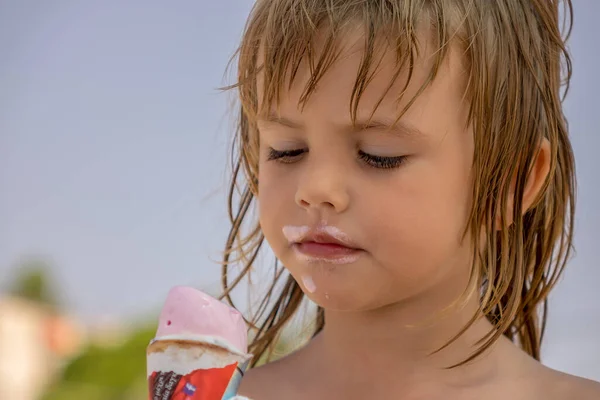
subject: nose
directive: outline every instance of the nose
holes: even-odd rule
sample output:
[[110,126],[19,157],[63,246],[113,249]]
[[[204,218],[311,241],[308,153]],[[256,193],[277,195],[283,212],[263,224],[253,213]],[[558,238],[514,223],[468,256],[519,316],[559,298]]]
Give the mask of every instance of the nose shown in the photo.
[[307,210],[324,211],[337,213],[341,213],[348,208],[350,200],[347,184],[348,178],[348,172],[342,167],[331,160],[326,163],[312,163],[305,165],[305,169],[299,181],[295,197],[296,204]]

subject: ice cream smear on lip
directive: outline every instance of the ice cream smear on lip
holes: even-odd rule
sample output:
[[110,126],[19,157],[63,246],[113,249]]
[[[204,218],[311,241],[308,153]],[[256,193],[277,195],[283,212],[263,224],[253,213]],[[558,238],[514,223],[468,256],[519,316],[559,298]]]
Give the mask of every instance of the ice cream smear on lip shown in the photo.
[[306,226],[297,226],[287,225],[282,228],[282,231],[287,240],[291,243],[295,243],[301,241],[306,235],[310,231],[310,227]]
[[[298,243],[304,240],[311,229],[309,226],[299,226],[287,225],[282,228],[282,232],[290,244],[294,243]],[[322,224],[315,228],[314,231],[318,236],[324,234],[332,237],[342,242],[346,243],[351,242],[347,234],[337,227],[324,224]]]
[[247,353],[247,328],[241,313],[216,299],[194,288],[182,286],[176,286],[170,290],[159,318],[159,323],[156,335],[156,339],[168,337],[199,337],[206,336],[219,338],[241,353]]

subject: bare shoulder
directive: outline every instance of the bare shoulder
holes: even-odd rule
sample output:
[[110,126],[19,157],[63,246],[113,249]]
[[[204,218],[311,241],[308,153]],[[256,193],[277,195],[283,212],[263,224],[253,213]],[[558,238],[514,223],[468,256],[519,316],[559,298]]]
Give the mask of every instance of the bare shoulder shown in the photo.
[[248,370],[241,382],[239,390],[239,394],[255,400],[271,400],[290,399],[290,400],[307,398],[303,387],[297,384],[298,380],[298,376],[301,371],[297,371],[296,364],[293,355],[291,355],[276,361],[265,364],[259,367]]
[[248,370],[245,374],[241,382],[238,393],[241,395],[254,399],[266,400],[270,398],[274,398],[274,394],[277,390],[276,386],[279,381],[277,376],[277,371],[272,364],[266,364],[266,365]]
[[585,400],[600,400],[600,383],[595,381],[565,373],[545,367],[539,374],[539,385],[545,393],[545,399],[554,400],[568,400],[572,399]]

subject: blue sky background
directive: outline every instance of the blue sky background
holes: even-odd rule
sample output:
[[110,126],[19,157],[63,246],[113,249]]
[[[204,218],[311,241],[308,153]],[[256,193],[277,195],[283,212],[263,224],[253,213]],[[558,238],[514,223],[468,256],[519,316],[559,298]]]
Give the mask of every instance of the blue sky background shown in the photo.
[[[108,315],[125,318],[156,310],[171,285],[189,284],[208,289],[218,287],[219,266],[210,259],[217,260],[228,229],[225,216],[226,165],[230,135],[229,97],[215,89],[224,84],[224,69],[239,40],[252,1],[238,0],[169,2],[152,0],[86,2],[63,0],[48,2],[25,0],[14,1],[0,0],[0,253],[0,285],[7,283],[20,259],[36,254],[50,260],[54,277],[64,291],[63,300],[70,311],[88,320]],[[579,186],[576,255],[552,298],[544,361],[551,366],[600,380],[600,270],[598,266],[600,183],[598,160],[600,115],[600,53],[598,49],[600,1],[575,0],[575,29],[570,43],[575,69],[571,92],[565,105],[577,158]]]

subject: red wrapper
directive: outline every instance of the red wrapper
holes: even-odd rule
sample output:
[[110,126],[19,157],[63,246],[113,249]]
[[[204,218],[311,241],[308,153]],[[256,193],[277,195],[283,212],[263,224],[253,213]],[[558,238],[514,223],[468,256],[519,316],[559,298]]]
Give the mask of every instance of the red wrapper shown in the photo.
[[154,341],[148,346],[147,353],[149,400],[227,400],[234,396],[251,356],[239,352],[217,339],[209,337],[191,339],[173,338],[162,338]]

